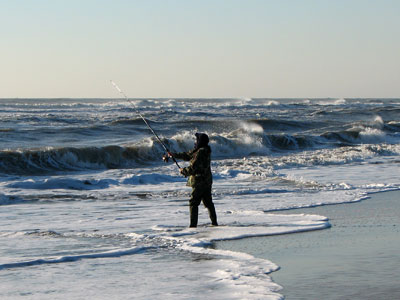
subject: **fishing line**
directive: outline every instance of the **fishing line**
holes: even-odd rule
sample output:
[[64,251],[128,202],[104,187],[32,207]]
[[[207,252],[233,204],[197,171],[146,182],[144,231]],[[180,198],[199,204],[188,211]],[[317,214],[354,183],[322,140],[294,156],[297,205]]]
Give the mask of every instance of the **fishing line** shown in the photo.
[[[162,146],[167,153],[170,153],[169,149],[167,147],[162,141],[160,138],[147,121],[136,107],[135,105],[126,95],[119,87],[114,81],[110,80],[111,83],[119,93],[123,95],[123,96],[133,107],[135,111],[141,118]],[[175,163],[180,170],[180,167],[178,163],[174,157],[172,155],[172,159]]]

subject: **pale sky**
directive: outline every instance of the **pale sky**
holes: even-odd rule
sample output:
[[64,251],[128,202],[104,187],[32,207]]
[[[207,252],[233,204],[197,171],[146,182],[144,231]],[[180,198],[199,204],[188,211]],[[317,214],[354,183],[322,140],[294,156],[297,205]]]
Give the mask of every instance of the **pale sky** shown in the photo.
[[180,0],[0,0],[0,98],[97,98],[120,97],[109,83],[110,79],[114,80],[130,98],[235,97],[260,97],[264,98],[367,97],[400,98],[400,0],[204,0],[198,1]]

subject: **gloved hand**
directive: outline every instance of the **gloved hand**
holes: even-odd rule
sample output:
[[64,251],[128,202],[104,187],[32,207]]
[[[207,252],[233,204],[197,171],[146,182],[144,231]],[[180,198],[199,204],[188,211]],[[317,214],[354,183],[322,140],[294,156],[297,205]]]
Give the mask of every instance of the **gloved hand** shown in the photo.
[[169,158],[168,154],[164,154],[162,157],[163,161],[166,163],[168,163],[169,159]]
[[162,156],[163,161],[167,163],[169,160],[169,158],[172,158],[173,156],[171,152],[167,152],[167,153],[163,155],[163,158]]

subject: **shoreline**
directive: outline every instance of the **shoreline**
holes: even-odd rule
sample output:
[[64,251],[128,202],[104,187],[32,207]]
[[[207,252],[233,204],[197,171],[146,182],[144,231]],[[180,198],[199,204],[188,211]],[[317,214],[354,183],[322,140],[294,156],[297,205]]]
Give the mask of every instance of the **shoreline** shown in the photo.
[[362,201],[279,211],[284,214],[315,214],[325,216],[330,219],[331,227],[325,230],[321,230],[282,235],[246,238],[241,240],[219,241],[214,243],[216,248],[248,253],[256,257],[270,260],[280,266],[279,270],[270,274],[274,282],[284,287],[280,292],[287,299],[316,299],[393,299],[400,298],[400,288],[397,283],[400,266],[398,255],[400,248],[400,190],[369,194],[368,198]]

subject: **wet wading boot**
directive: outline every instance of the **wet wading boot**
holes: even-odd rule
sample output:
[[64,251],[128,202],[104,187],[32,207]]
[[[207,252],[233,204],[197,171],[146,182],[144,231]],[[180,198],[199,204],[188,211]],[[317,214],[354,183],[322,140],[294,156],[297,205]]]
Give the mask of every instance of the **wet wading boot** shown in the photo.
[[190,206],[190,227],[197,227],[198,217],[198,206]]
[[213,206],[209,208],[208,207],[209,216],[213,226],[218,226],[217,219],[216,210],[215,212],[215,207]]

